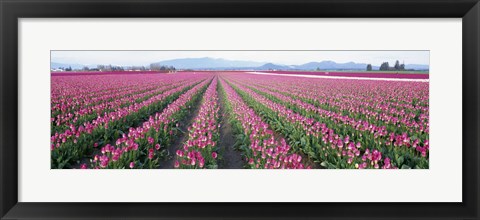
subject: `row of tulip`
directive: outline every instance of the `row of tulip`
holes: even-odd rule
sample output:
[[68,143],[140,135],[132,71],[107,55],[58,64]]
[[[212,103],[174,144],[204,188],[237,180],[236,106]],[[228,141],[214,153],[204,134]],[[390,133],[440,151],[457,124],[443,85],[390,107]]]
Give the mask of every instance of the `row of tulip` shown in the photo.
[[88,105],[77,110],[72,112],[66,112],[58,114],[56,117],[52,118],[52,130],[51,128],[52,135],[57,132],[62,133],[71,126],[77,126],[81,125],[86,122],[91,121],[107,113],[112,112],[120,108],[127,107],[136,103],[140,103],[152,97],[160,94],[164,92],[177,87],[186,82],[182,81],[178,82],[174,81],[167,81],[167,83],[164,83],[159,86],[150,88],[147,91],[143,90],[132,92],[122,97],[113,97],[113,95],[106,96],[106,98],[100,103],[92,105]]
[[[240,84],[232,84],[248,104],[258,112],[262,112],[262,114],[266,119],[277,131],[281,132],[289,139],[289,143],[293,146],[295,150],[303,152],[326,168],[394,168],[399,167],[406,168],[410,167],[421,168],[428,168],[428,159],[420,157],[418,152],[409,148],[397,148],[392,146],[380,145],[367,142],[360,132],[353,132],[340,125],[328,124],[322,123],[311,117],[307,117],[269,99]],[[428,141],[426,145],[428,149]]]
[[244,102],[237,92],[227,83],[221,78],[221,91],[226,98],[225,103],[227,111],[232,112],[230,122],[237,134],[239,146],[238,148],[242,150],[246,158],[249,168],[274,169],[295,169],[310,168],[305,165],[301,155],[291,152],[291,148],[282,137],[275,138],[274,133],[258,114]]
[[116,111],[107,113],[91,121],[77,127],[73,125],[63,133],[56,133],[51,138],[51,147],[52,167],[57,168],[68,167],[78,162],[82,157],[92,154],[95,148],[104,146],[129,131],[130,127],[135,126],[148,119],[150,115],[161,110],[176,99],[183,93],[202,81],[206,80],[205,76],[196,77],[192,76],[192,80],[186,84],[157,95],[140,103],[136,103],[130,106],[118,109]]
[[[415,122],[412,124],[404,123],[390,124],[381,122],[382,117],[369,117],[369,114],[363,115],[353,110],[342,109],[342,111],[335,111],[330,108],[325,108],[316,106],[297,97],[285,92],[292,89],[284,86],[278,86],[280,80],[286,83],[291,82],[285,80],[281,78],[273,78],[268,81],[275,85],[271,85],[263,87],[259,86],[251,86],[256,82],[260,82],[262,79],[248,80],[241,79],[242,83],[247,84],[252,88],[272,98],[282,102],[290,108],[306,114],[319,120],[328,119],[332,119],[334,123],[346,124],[348,126],[353,127],[357,130],[363,130],[373,132],[374,138],[382,137],[389,140],[383,140],[387,145],[392,144],[395,146],[418,147],[417,149],[425,156],[428,149],[421,146],[428,141],[428,106],[425,111],[425,114],[421,113],[418,116],[412,113],[419,123]],[[414,84],[404,83],[401,90],[414,90],[419,84],[423,85],[417,95],[425,93],[423,89],[427,88],[428,95],[428,83],[416,83]],[[399,91],[398,85],[376,83],[378,88],[385,90],[389,90]],[[325,79],[316,82],[317,87],[323,88]],[[344,99],[342,103],[354,103],[354,101]],[[410,116],[403,115],[400,121],[404,121]],[[341,85],[337,85],[338,89],[337,93],[341,93]],[[332,102],[324,101],[328,106],[332,106]],[[358,81],[351,79],[349,84],[353,84]],[[370,97],[376,100],[381,99],[377,97]],[[302,90],[303,87],[299,88],[295,87],[296,90]],[[360,99],[365,96],[359,95]],[[359,109],[362,108],[358,106],[355,108]],[[240,78],[236,76],[236,81]],[[386,85],[383,87],[378,85]],[[384,99],[382,102],[386,102]],[[382,114],[385,116],[388,114]]]
[[[322,79],[300,78],[287,78],[289,79],[281,83],[277,80],[271,81],[281,87],[284,86],[292,93],[301,92],[305,92],[305,94],[313,93],[324,98],[330,98],[339,99],[344,98],[348,100],[355,100],[376,101],[369,104],[378,104],[386,102],[391,102],[392,105],[403,104],[416,104],[422,106],[428,106],[428,83],[424,82],[387,81],[350,80],[348,79]],[[264,77],[259,81],[266,81],[268,77]],[[283,79],[280,77],[273,77],[270,79]]]
[[203,96],[203,100],[198,113],[188,130],[188,139],[184,144],[182,148],[176,151],[177,160],[175,162],[174,167],[177,168],[190,169],[213,168],[217,168],[218,146],[220,124],[219,123],[219,109],[217,87],[217,78],[215,77]]
[[[376,126],[386,126],[388,131],[398,134],[406,132],[410,135],[421,133],[428,134],[429,130],[428,115],[428,84],[424,83],[414,82],[401,83],[395,82],[369,82],[351,83],[356,81],[351,80],[347,83],[343,84],[335,80],[335,90],[330,88],[332,80],[321,79],[311,80],[307,81],[303,79],[297,80],[286,80],[280,77],[275,77],[267,79],[262,78],[253,80],[249,79],[247,83],[243,78],[244,83],[251,85],[255,85],[257,89],[261,87],[299,101],[308,103],[312,105],[317,109],[347,116],[359,120],[365,121]],[[417,91],[412,95],[402,95],[402,93]],[[291,83],[298,81],[302,82],[301,86]],[[395,102],[390,97],[394,95],[398,97]],[[347,91],[355,91],[355,96]],[[358,84],[362,87],[352,87]],[[339,88],[346,88],[340,91]],[[378,91],[382,91],[380,96]],[[334,91],[334,93],[325,91]],[[416,100],[416,104],[412,104]]]
[[388,146],[392,145],[396,147],[404,147],[408,148],[412,147],[418,151],[424,158],[429,150],[425,146],[428,142],[428,134],[417,133],[416,136],[410,136],[405,132],[397,134],[393,132],[388,132],[385,126],[377,126],[366,121],[358,120],[348,115],[342,115],[334,112],[321,109],[300,100],[296,100],[288,96],[286,96],[280,93],[272,92],[266,89],[249,87],[254,91],[269,98],[269,99],[285,106],[304,116],[326,123],[330,127],[335,127],[349,130],[349,132],[356,133],[362,138],[364,143],[372,143],[381,145],[383,143]]
[[[161,82],[150,82],[142,84],[136,84],[128,86],[117,88],[114,90],[110,89],[87,95],[81,94],[68,95],[68,97],[60,96],[52,97],[51,114],[54,119],[58,114],[73,113],[81,108],[85,108],[94,105],[100,104],[105,102],[109,100],[115,100],[119,98],[122,98],[131,94],[139,93],[149,91],[158,87],[159,87],[165,84]],[[71,82],[68,84],[62,84],[63,88],[61,89],[66,89],[71,88],[77,86]],[[60,85],[54,84],[53,85],[53,81],[51,86],[60,87]],[[57,76],[51,80],[54,81],[58,81]],[[138,86],[142,86],[140,90]]]
[[160,160],[167,153],[165,150],[176,136],[180,120],[190,113],[192,107],[200,98],[213,79],[209,78],[191,89],[180,95],[176,100],[171,103],[162,111],[150,116],[149,119],[137,127],[130,127],[128,134],[124,134],[116,140],[114,145],[107,145],[101,149],[101,154],[94,156],[91,162],[92,168],[102,168],[117,169],[130,168],[149,169],[158,168]]
[[370,103],[368,102],[353,100],[338,100],[320,103],[318,96],[312,96],[307,99],[290,94],[281,89],[276,90],[271,87],[256,87],[267,89],[274,93],[277,93],[295,100],[299,104],[306,105],[310,105],[314,108],[310,110],[328,112],[332,114],[340,115],[359,121],[364,121],[375,126],[380,127],[385,126],[388,132],[399,134],[405,132],[410,135],[417,134],[424,134],[428,137],[429,130],[428,111],[425,112],[425,108],[429,107],[417,106],[413,108],[408,107],[404,107],[409,104],[403,104],[403,108],[399,103],[393,104],[393,102],[382,104],[375,104],[375,108],[368,105],[358,104],[361,103]]
[[118,75],[114,76],[110,75],[84,76],[60,76],[52,75],[51,82],[51,107],[52,115],[54,115],[58,112],[65,112],[75,110],[80,107],[84,107],[93,103],[99,103],[111,95],[131,91],[135,91],[154,86],[165,81],[170,81],[175,79],[174,77],[167,75],[139,75],[135,76],[125,75]]

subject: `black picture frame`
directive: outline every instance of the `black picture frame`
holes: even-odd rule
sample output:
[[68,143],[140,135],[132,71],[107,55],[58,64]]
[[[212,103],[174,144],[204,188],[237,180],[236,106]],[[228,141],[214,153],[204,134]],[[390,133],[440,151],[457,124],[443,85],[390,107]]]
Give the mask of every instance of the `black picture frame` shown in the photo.
[[[1,85],[0,96],[0,160],[1,164],[0,183],[0,215],[2,219],[179,219],[229,219],[299,219],[303,218],[318,219],[479,219],[479,99],[480,5],[477,0],[277,0],[141,0],[96,1],[92,0],[0,0],[1,29],[0,48]],[[62,18],[72,18],[167,17],[211,17],[215,18],[238,17],[284,17],[288,18],[297,17],[309,18],[318,17],[421,18],[429,17],[434,18],[453,17],[462,18],[463,73],[462,77],[463,167],[463,202],[459,203],[26,203],[18,202],[18,82],[18,18]]]

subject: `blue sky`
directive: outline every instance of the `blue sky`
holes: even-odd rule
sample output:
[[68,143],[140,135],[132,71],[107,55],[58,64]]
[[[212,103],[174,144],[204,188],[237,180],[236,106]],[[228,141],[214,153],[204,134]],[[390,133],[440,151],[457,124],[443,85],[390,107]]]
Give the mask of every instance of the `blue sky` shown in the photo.
[[205,57],[220,58],[232,60],[238,60],[264,62],[270,62],[278,64],[291,65],[297,65],[315,61],[317,62],[329,60],[339,63],[351,62],[362,63],[369,63],[378,67],[381,63],[386,61],[392,64],[397,60],[406,64],[420,64],[429,65],[429,51],[51,51],[51,62],[71,64],[81,64],[85,65],[100,64],[108,64],[125,66],[134,65],[148,65],[151,63],[166,60],[182,58],[198,58]]

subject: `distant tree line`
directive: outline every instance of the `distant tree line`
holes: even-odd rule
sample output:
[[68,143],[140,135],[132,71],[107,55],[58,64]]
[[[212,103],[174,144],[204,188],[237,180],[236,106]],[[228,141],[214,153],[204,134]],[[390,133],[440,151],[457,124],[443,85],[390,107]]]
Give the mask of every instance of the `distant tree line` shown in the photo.
[[84,66],[82,70],[85,71],[99,71],[99,69],[97,68],[89,68],[88,66]]
[[148,69],[144,66],[132,66],[127,68],[128,70],[139,71],[144,71]]
[[156,64],[150,64],[150,66],[115,66],[110,64],[108,65],[97,65],[97,67],[91,67],[85,66],[81,68],[72,69],[72,67],[71,66],[67,67],[59,67],[58,66],[57,71],[89,71],[106,71],[104,72],[113,71],[151,71],[172,72],[176,72],[176,68],[172,66],[168,66]]
[[172,71],[176,71],[175,67],[171,66],[167,66],[158,64],[150,64],[150,70],[163,71],[168,71],[168,72]]
[[71,66],[67,67],[59,67],[58,70],[65,71],[117,71],[150,71],[148,70],[167,72],[175,72],[176,68],[172,66],[165,66],[156,64],[152,64],[148,67],[144,66],[117,66],[113,65],[109,64],[111,65],[97,65],[97,67],[91,67],[85,66],[82,68],[72,69],[72,67]]
[[123,71],[125,70],[124,67],[120,66],[104,65],[97,65],[97,69],[101,71]]
[[[405,64],[400,64],[398,60],[394,63],[396,64],[392,67],[391,68],[388,62],[384,62],[380,65],[379,70],[382,71],[408,71],[405,68]],[[371,64],[368,64],[366,68],[367,71],[372,71],[373,69]]]
[[70,66],[68,67],[59,67],[58,69],[62,71],[72,71],[72,67]]

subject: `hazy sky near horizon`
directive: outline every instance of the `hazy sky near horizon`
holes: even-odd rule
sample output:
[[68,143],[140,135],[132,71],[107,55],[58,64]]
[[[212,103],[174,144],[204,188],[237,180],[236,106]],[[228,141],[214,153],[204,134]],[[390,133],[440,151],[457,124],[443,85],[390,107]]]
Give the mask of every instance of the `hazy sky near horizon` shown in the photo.
[[147,66],[151,63],[167,60],[183,58],[199,58],[203,57],[220,58],[231,60],[253,61],[260,62],[269,62],[277,64],[292,65],[299,65],[309,62],[334,61],[338,63],[354,62],[357,63],[369,63],[375,66],[379,66],[383,62],[388,62],[392,65],[397,60],[406,64],[420,64],[429,65],[429,51],[51,51],[51,62],[69,64],[95,65],[98,64],[108,64],[124,66],[137,65]]

